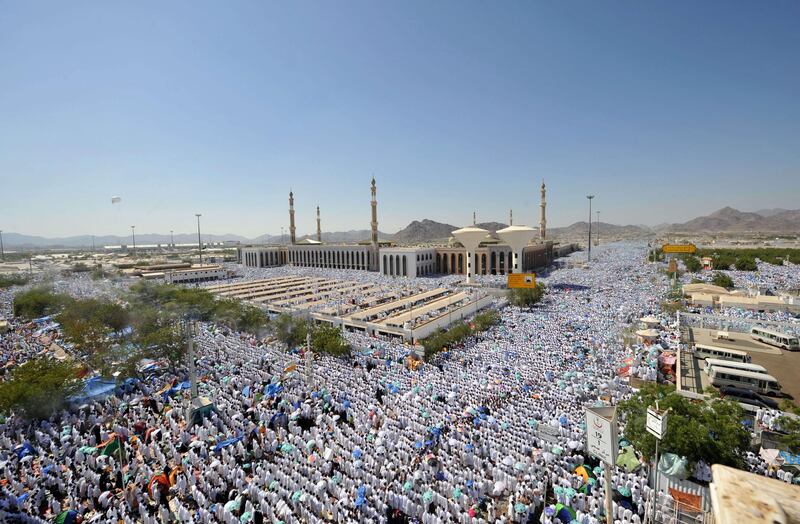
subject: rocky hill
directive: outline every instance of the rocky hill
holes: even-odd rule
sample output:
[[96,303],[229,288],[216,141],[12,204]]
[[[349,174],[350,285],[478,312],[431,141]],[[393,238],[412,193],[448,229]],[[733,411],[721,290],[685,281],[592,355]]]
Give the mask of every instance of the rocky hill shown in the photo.
[[458,228],[449,224],[441,223],[427,219],[421,221],[415,220],[403,229],[397,232],[393,237],[395,241],[401,244],[411,244],[425,242],[430,242],[440,240],[446,240],[451,236],[451,232]]
[[730,207],[725,207],[706,216],[698,217],[684,223],[672,224],[668,227],[668,231],[695,233],[721,232],[797,233],[800,229],[800,210],[764,210],[763,214],[751,212],[743,212]]
[[[644,226],[630,225],[622,226],[600,222],[599,225],[599,232],[601,239],[605,236],[608,237],[629,239],[646,237],[652,234],[652,230]],[[547,232],[548,237],[563,238],[578,238],[586,236],[588,232],[588,223],[585,221],[580,221],[572,224],[566,227],[549,228]],[[597,227],[597,223],[593,222],[592,225],[593,236],[598,231]]]

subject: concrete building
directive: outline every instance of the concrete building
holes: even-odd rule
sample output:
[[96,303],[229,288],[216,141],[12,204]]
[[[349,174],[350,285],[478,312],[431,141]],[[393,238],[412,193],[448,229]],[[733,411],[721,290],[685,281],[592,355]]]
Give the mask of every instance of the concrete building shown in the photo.
[[398,247],[380,248],[379,265],[379,270],[382,274],[390,276],[397,276],[413,278],[420,276],[428,276],[436,273],[436,250],[432,248]]
[[227,272],[222,266],[216,265],[208,266],[193,267],[188,269],[170,270],[164,272],[164,280],[168,283],[195,283],[211,281],[223,279],[227,277]]
[[272,267],[285,265],[289,262],[287,256],[288,252],[286,247],[278,246],[242,246],[237,251],[237,262],[247,267]]
[[[384,274],[394,276],[405,276],[410,278],[439,274],[490,275],[505,275],[514,271],[514,249],[488,232],[471,226],[458,231],[475,231],[469,237],[471,241],[478,241],[469,253],[461,243],[452,238],[450,245],[438,247],[397,247],[380,242],[378,238],[377,194],[376,181],[373,177],[370,186],[371,227],[370,238],[359,244],[323,244],[319,206],[316,210],[317,238],[298,241],[296,235],[294,199],[293,191],[289,193],[289,220],[290,246],[240,246],[237,250],[237,262],[245,266],[258,268],[291,265],[303,267],[379,271]],[[525,245],[529,240],[517,242],[517,271],[530,271],[549,265],[556,256],[562,256],[577,250],[575,245],[556,246],[551,242],[543,241],[530,245]],[[535,236],[535,230],[521,226],[512,226],[503,230],[509,238],[522,234],[526,237]],[[540,238],[544,239],[546,224],[545,203],[545,187],[543,182],[541,188]],[[509,222],[514,221],[510,213]]]
[[369,270],[377,264],[373,246],[355,245],[305,245],[298,244],[287,247],[288,259],[287,263],[292,266],[342,269]]

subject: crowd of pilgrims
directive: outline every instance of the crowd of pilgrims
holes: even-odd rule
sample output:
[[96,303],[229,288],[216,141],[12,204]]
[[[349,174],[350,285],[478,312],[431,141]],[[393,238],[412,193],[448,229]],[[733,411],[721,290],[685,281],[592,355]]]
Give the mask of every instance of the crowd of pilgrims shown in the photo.
[[[654,494],[646,481],[647,464],[630,471],[616,467],[607,480],[598,461],[585,452],[584,407],[618,402],[632,393],[617,371],[633,350],[622,345],[622,331],[643,314],[659,314],[658,305],[669,284],[654,266],[644,265],[645,247],[621,245],[602,248],[588,269],[557,269],[548,276],[549,293],[543,304],[531,310],[502,307],[500,324],[443,353],[414,372],[406,365],[411,346],[354,332],[345,334],[354,349],[351,360],[318,355],[307,359],[302,348],[286,348],[274,342],[203,323],[195,339],[200,395],[213,401],[214,409],[191,421],[187,370],[174,375],[162,370],[101,401],[89,403],[32,425],[13,417],[0,421],[0,522],[169,522],[376,522],[527,522],[595,524],[603,519],[605,482],[612,484],[614,522],[641,523]],[[0,342],[5,360],[11,353],[19,362],[36,354],[35,342],[22,347],[4,337]],[[7,310],[10,296],[3,293],[0,308]]]

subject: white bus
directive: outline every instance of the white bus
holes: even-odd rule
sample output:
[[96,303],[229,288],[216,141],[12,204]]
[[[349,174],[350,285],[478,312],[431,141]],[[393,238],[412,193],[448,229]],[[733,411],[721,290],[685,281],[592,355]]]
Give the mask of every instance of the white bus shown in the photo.
[[767,374],[767,370],[762,366],[756,364],[725,360],[709,358],[705,360],[705,372],[710,375],[710,369],[713,367],[734,369],[744,371],[751,371],[757,373]]
[[751,362],[751,357],[744,351],[732,349],[728,349],[710,345],[696,344],[695,347],[695,356],[704,359],[710,358],[747,363]]
[[781,387],[775,378],[767,374],[721,367],[711,367],[708,374],[712,384],[717,387],[728,386],[733,386],[754,391],[760,394],[765,394],[769,396],[776,396],[780,394]]
[[800,350],[800,343],[797,337],[785,334],[777,331],[771,330],[758,326],[753,326],[751,329],[751,337],[756,340],[791,351],[796,351]]

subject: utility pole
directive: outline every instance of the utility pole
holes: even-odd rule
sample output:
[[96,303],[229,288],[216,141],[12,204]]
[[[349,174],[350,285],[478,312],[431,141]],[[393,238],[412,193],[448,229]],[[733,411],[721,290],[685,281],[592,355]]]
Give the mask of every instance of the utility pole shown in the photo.
[[198,243],[199,253],[199,265],[202,266],[202,247],[200,229],[200,220],[201,214],[194,214],[197,218]]
[[95,236],[93,235],[91,236],[92,240],[92,252],[95,252]]
[[309,386],[312,382],[312,374],[313,358],[311,348],[311,336],[309,332],[307,332],[306,339],[305,365],[306,377],[306,381]]
[[131,228],[132,233],[133,253],[134,257],[136,256],[136,252],[135,235],[135,225],[132,225]]
[[600,210],[596,211],[597,216],[596,229],[597,229],[596,234],[596,245],[599,245],[600,222],[600,221]]
[[193,400],[198,397],[197,378],[196,367],[194,353],[194,348],[193,339],[196,334],[196,323],[192,320],[187,320],[184,324],[184,328],[186,337],[187,351],[187,355],[191,388],[191,399]]
[[589,201],[589,218],[588,241],[588,261],[591,262],[591,244],[592,238],[591,240],[592,228],[592,210],[591,206],[594,195],[588,195],[586,197]]

